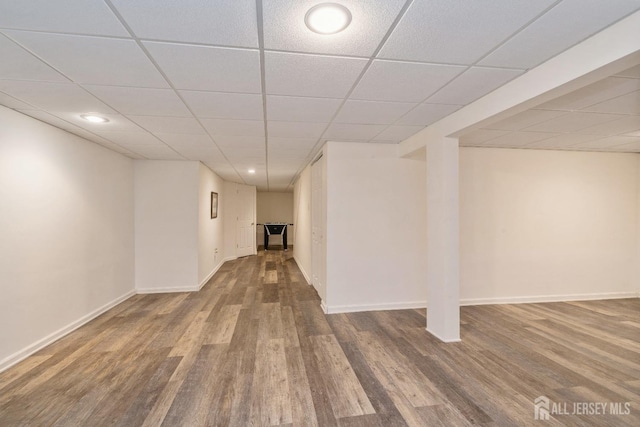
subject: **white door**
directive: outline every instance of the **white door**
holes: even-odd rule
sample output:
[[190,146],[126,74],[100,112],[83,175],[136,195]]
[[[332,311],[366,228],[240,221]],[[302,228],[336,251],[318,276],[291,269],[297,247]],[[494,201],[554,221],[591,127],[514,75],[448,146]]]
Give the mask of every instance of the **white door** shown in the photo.
[[312,189],[311,212],[312,238],[312,282],[322,300],[326,305],[326,288],[325,290],[326,264],[325,233],[325,209],[323,193],[324,183],[324,158],[321,158],[312,165],[312,176],[311,185]]
[[251,255],[256,253],[255,246],[255,219],[256,191],[255,187],[242,185],[237,185],[237,233],[237,245],[236,256],[241,257]]

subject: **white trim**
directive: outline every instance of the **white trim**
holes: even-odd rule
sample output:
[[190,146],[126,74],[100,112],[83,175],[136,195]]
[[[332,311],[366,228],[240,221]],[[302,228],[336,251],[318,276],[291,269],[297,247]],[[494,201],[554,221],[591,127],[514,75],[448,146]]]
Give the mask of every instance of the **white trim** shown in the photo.
[[582,294],[557,295],[537,296],[513,297],[484,298],[460,299],[460,306],[506,304],[540,303],[549,302],[558,302],[575,301],[598,300],[632,298],[640,298],[640,293],[631,291],[633,292],[620,292],[604,293]]
[[235,256],[230,256],[223,259],[223,263],[227,262],[228,261],[232,261],[238,259],[238,257],[234,255]]
[[136,289],[136,294],[147,294],[166,293],[170,293],[193,292],[199,292],[199,286],[193,286],[191,287],[168,287],[152,288],[148,288]]
[[302,274],[304,277],[307,283],[307,284],[311,285],[311,282],[310,277],[306,272],[302,266],[301,262],[298,259],[294,253],[293,258]]
[[7,357],[0,362],[0,372],[1,372],[20,362],[38,351],[65,336],[94,319],[137,293],[132,290],[100,307],[77,320],[39,340],[23,349]]
[[368,311],[393,310],[403,309],[426,308],[426,301],[416,301],[414,302],[400,302],[396,303],[374,304],[355,305],[333,306],[327,307],[326,314],[344,313]]
[[447,343],[452,343],[461,342],[461,340],[460,338],[450,339],[444,339],[434,332],[428,329],[428,327],[424,329],[430,334],[442,342]]
[[324,302],[324,301],[321,300],[321,301],[320,305],[323,312],[323,313],[328,314],[329,314],[328,309]]
[[206,284],[217,272],[226,261],[226,260],[223,259],[216,267],[214,267],[207,277],[202,281],[200,283],[198,289],[198,291],[202,289]]

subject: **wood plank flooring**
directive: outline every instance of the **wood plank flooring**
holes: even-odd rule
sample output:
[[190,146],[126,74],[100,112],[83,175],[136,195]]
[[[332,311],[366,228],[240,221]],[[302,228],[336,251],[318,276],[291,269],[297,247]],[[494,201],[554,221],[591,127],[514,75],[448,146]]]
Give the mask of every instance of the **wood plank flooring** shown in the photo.
[[[640,299],[563,303],[462,307],[462,343],[442,344],[425,332],[425,310],[406,310],[324,315],[313,287],[307,285],[289,252],[272,251],[226,263],[199,293],[137,295],[0,375],[0,426],[208,426],[444,426],[579,425],[640,426]],[[574,402],[603,402],[630,403],[629,415],[552,414],[549,421],[534,421],[534,398],[543,395],[572,411]]]

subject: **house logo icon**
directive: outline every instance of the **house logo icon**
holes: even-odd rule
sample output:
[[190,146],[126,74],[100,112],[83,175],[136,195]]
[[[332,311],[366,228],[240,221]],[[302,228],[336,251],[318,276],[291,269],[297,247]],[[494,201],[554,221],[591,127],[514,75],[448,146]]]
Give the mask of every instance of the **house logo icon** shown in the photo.
[[538,396],[534,401],[534,420],[549,420],[549,408],[550,400],[545,396]]

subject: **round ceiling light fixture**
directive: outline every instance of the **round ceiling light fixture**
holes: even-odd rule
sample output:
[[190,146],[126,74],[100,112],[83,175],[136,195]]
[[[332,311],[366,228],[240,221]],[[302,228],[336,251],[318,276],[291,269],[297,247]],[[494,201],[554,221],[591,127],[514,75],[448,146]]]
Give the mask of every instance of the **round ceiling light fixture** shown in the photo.
[[106,123],[110,121],[106,118],[92,114],[81,114],[80,117],[90,122],[95,123]]
[[328,35],[335,34],[346,29],[351,22],[352,18],[351,12],[345,6],[335,3],[322,3],[312,7],[305,15],[305,23],[310,30],[323,35]]
[[250,174],[255,174],[256,170],[255,172],[255,169],[249,169],[248,172]]

